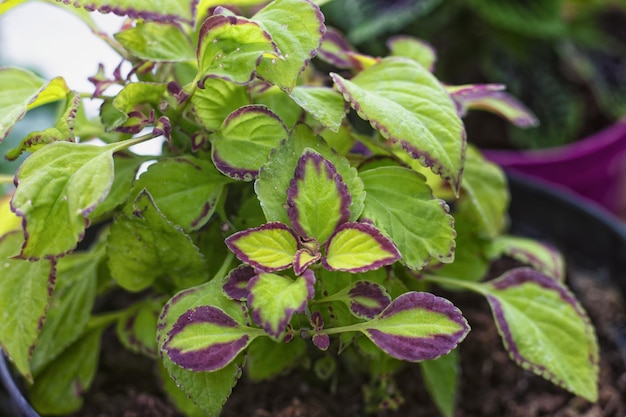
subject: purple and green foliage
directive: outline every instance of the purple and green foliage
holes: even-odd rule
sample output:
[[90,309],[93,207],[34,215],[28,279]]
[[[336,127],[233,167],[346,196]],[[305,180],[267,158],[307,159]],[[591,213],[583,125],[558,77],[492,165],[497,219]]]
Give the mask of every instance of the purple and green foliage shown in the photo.
[[[504,174],[467,143],[462,117],[469,108],[486,108],[518,124],[531,123],[532,116],[496,84],[447,86],[432,73],[437,56],[426,41],[400,36],[389,41],[390,56],[361,55],[338,30],[326,26],[317,0],[231,1],[229,9],[218,1],[78,0],[73,11],[122,56],[124,63],[107,75],[102,65],[93,78],[94,91],[74,92],[61,77],[47,81],[24,70],[0,67],[0,138],[4,138],[30,109],[59,100],[63,107],[51,127],[28,133],[10,155],[31,154],[12,176],[0,176],[8,195],[0,200],[0,347],[21,375],[34,384],[29,389],[33,405],[44,414],[74,413],[94,378],[102,333],[111,325],[123,347],[159,362],[163,386],[174,405],[189,416],[217,416],[243,373],[256,382],[296,369],[330,384],[340,380],[332,374],[349,368],[351,375],[370,375],[367,410],[402,402],[393,379],[402,368],[418,361],[426,386],[444,417],[453,416],[460,361],[454,350],[471,329],[459,308],[437,294],[438,285],[484,294],[493,310],[495,323],[513,360],[583,398],[595,400],[598,356],[596,340],[587,315],[563,283],[563,261],[556,251],[541,243],[505,235],[508,194]],[[113,37],[100,32],[85,10],[120,13],[130,19]],[[482,282],[492,260],[507,255],[531,267],[510,271],[494,281]],[[164,138],[159,156],[142,156],[133,145]],[[90,98],[103,101],[98,116],[85,114],[83,102]],[[1,3],[0,15],[19,2]]]

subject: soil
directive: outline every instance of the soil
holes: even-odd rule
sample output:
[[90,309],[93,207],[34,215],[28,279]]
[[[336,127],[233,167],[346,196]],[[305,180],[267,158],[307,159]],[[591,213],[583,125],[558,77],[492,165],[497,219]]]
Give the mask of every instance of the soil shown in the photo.
[[[461,385],[455,417],[625,417],[626,411],[626,343],[618,344],[626,335],[626,313],[620,292],[608,285],[601,284],[587,272],[570,273],[569,285],[584,305],[596,327],[601,350],[599,400],[593,404],[574,396],[514,364],[504,350],[486,301],[478,296],[449,296],[466,314],[472,330],[460,347],[462,366]],[[116,348],[115,334],[105,335],[100,370],[81,413],[72,417],[180,417],[179,413],[164,399],[157,382],[159,378],[152,369],[150,360]],[[341,384],[333,393],[305,381],[296,374],[278,378],[270,383],[252,384],[243,378],[237,386],[222,413],[222,417],[363,417],[362,392],[359,384]],[[400,375],[399,384],[406,402],[396,411],[381,411],[375,417],[435,417],[440,415],[425,391],[417,366],[411,365]],[[129,367],[123,374],[118,370],[121,362],[127,362]]]

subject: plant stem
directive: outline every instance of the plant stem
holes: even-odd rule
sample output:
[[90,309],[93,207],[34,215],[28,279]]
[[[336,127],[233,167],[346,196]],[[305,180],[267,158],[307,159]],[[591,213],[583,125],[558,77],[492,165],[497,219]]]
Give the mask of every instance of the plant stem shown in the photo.
[[437,284],[441,284],[451,286],[457,288],[461,288],[469,290],[477,293],[484,294],[487,292],[484,289],[484,284],[476,282],[461,280],[453,278],[435,275],[428,274],[424,274],[420,277],[425,280]]
[[229,252],[225,258],[217,273],[214,275],[213,279],[221,279],[225,277],[227,272],[230,267],[234,257],[233,253]]
[[116,143],[110,145],[114,150],[116,152],[127,149],[132,146],[137,144],[142,143],[160,136],[162,135],[156,135],[152,132],[147,134],[126,140]]

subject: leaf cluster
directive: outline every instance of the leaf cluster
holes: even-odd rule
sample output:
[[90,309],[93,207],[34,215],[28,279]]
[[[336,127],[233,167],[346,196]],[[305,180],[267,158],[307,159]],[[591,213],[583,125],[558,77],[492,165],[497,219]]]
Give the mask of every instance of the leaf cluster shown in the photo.
[[[155,360],[172,402],[189,415],[217,415],[244,371],[251,380],[264,380],[299,367],[325,381],[344,371],[369,376],[368,409],[400,405],[402,398],[386,396],[395,373],[407,363],[419,363],[426,385],[444,416],[453,414],[459,359],[455,349],[471,328],[453,302],[435,293],[441,288],[475,292],[487,298],[506,349],[518,364],[587,399],[595,400],[598,354],[594,331],[585,312],[563,283],[563,261],[556,251],[539,242],[506,235],[507,188],[504,174],[467,143],[462,117],[471,108],[484,108],[515,122],[533,124],[533,116],[498,84],[445,85],[432,74],[436,53],[426,42],[406,37],[393,39],[385,56],[359,54],[339,32],[327,26],[317,4],[309,0],[276,0],[260,7],[256,1],[241,1],[235,9],[208,2],[97,1],[75,2],[75,6],[127,15],[131,19],[109,42],[131,66],[127,74],[118,66],[109,77],[102,67],[92,78],[94,93],[75,92],[60,78],[46,81],[23,69],[0,68],[0,136],[4,137],[30,109],[56,100],[62,104],[56,124],[45,131],[29,133],[11,155],[30,154],[15,174],[12,195],[1,200],[0,346],[30,385],[30,400],[42,414],[66,414],[77,410],[95,375],[103,331],[113,326],[123,346]],[[507,255],[527,265],[485,282],[489,262]],[[162,152],[156,158],[135,154],[133,144],[162,140]],[[92,119],[81,110],[84,99],[101,100],[100,113]],[[369,122],[367,129],[356,129],[356,118]]]

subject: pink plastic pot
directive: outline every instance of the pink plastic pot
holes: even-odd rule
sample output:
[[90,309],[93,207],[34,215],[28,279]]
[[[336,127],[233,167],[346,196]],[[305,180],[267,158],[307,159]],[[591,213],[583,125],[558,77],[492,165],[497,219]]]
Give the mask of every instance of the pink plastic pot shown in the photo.
[[609,127],[586,138],[566,146],[550,149],[534,151],[513,151],[485,150],[483,155],[508,171],[526,175],[553,185],[558,185],[571,190],[579,195],[596,202],[621,217],[626,219],[626,118]]

